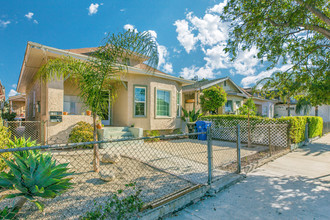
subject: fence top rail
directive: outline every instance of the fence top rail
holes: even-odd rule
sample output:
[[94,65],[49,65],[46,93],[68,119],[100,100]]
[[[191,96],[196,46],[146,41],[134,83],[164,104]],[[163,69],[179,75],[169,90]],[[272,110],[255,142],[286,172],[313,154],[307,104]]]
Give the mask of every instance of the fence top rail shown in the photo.
[[[252,127],[278,127],[276,126],[280,127],[283,126],[281,127],[286,127],[289,125],[287,124],[267,124],[265,125],[249,125]],[[249,127],[246,125],[242,125],[244,126],[240,126],[243,127]]]
[[96,144],[110,143],[127,141],[144,140],[160,138],[158,139],[169,139],[177,137],[189,136],[203,134],[207,134],[207,132],[196,132],[194,133],[187,133],[171,135],[164,135],[148,137],[131,138],[127,138],[110,140],[95,141],[87,142],[72,143],[62,144],[45,145],[28,147],[16,148],[14,148],[0,149],[0,154],[3,153],[10,152],[25,151],[32,150],[53,149],[67,149],[74,148],[74,147],[87,145]]

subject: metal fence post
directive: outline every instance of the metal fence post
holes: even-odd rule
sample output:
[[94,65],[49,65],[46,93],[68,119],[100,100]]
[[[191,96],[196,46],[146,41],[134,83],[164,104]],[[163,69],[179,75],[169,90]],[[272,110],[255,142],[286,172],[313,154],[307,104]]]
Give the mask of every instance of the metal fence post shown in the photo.
[[213,157],[212,142],[212,138],[211,127],[208,127],[207,130],[207,145],[208,161],[208,183],[209,185],[212,183],[212,179],[213,163]]
[[238,123],[237,128],[237,173],[241,173],[241,161],[240,150],[241,146],[240,133],[240,126]]

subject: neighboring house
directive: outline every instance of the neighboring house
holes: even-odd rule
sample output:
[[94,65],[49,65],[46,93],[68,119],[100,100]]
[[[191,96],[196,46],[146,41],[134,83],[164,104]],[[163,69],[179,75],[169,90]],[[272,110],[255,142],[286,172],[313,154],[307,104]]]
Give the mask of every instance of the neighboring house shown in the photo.
[[[318,107],[318,116],[322,117],[324,122],[330,122],[330,106],[328,105],[323,105]],[[288,104],[277,104],[275,107],[275,116],[277,117],[288,116]],[[301,111],[298,115],[295,111],[296,107],[296,103],[295,102],[291,104],[290,105],[290,115],[293,116],[303,116],[306,115],[302,112]],[[315,116],[315,107],[312,107],[308,115],[311,116]]]
[[14,96],[10,96],[8,99],[9,100],[10,112],[14,112],[16,113],[16,117],[21,119],[25,119],[25,94],[18,94]]
[[6,101],[5,98],[5,88],[2,84],[0,79],[0,103],[2,103]]
[[266,99],[262,97],[258,94],[252,94],[252,89],[250,88],[244,89],[235,84],[230,77],[225,77],[212,80],[206,80],[195,82],[194,84],[185,86],[183,88],[183,92],[184,108],[189,111],[194,108],[197,110],[201,108],[200,101],[200,97],[203,90],[211,87],[217,85],[223,87],[227,95],[227,101],[223,107],[218,110],[219,114],[238,114],[238,110],[243,104],[246,99],[251,97],[253,99],[257,109],[257,115],[273,118],[274,116],[274,106],[277,100],[272,100]]
[[189,111],[195,108],[196,110],[201,109],[200,100],[201,95],[203,90],[211,87],[217,85],[223,87],[227,95],[227,101],[223,107],[218,109],[219,114],[237,114],[238,109],[243,105],[243,100],[250,96],[245,92],[228,77],[223,77],[225,78],[220,78],[212,80],[198,81],[191,85],[184,86],[182,89],[183,93],[184,108]]
[[[135,56],[128,60],[129,66],[127,72],[121,76],[122,84],[117,85],[117,98],[112,104],[109,98],[109,105],[107,110],[103,115],[103,124],[113,126],[133,126],[147,130],[173,130],[181,127],[181,102],[182,86],[193,83],[193,81],[180,78],[169,75],[158,70],[151,71],[147,71],[148,67],[144,64],[145,58]],[[84,121],[92,123],[92,117],[85,114],[86,109],[79,97],[79,90],[76,84],[69,78],[44,82],[40,80],[35,80],[34,77],[40,67],[50,59],[63,56],[70,56],[75,58],[84,60],[88,59],[88,54],[98,49],[96,48],[87,48],[64,50],[46,46],[32,42],[28,42],[17,88],[18,92],[26,94],[26,120],[31,121],[47,121],[47,128],[46,135],[49,142],[64,142],[68,138],[68,134],[76,123],[80,121]],[[104,91],[109,94],[112,91]],[[68,115],[62,113],[67,111]]]
[[274,109],[278,100],[273,99],[269,99],[262,97],[260,93],[253,93],[253,89],[251,88],[244,88],[243,90],[252,98],[255,104],[257,111],[257,115],[265,117],[273,118],[274,116],[275,109]]

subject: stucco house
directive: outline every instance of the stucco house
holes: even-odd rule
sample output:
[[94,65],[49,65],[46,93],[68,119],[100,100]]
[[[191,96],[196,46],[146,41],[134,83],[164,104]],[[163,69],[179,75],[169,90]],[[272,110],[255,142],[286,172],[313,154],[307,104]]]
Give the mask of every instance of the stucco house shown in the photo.
[[14,96],[9,96],[9,98],[8,99],[10,108],[10,112],[15,112],[16,114],[16,118],[25,119],[25,94],[18,94]]
[[250,90],[248,88],[247,90],[240,87],[229,77],[225,77],[212,80],[199,81],[191,85],[184,86],[182,89],[183,93],[183,97],[184,107],[187,110],[192,110],[194,107],[196,110],[201,109],[200,101],[200,97],[203,90],[211,87],[217,85],[223,87],[227,95],[227,101],[224,107],[219,108],[219,114],[238,114],[238,109],[242,106],[244,102],[247,98],[252,97],[256,105],[258,114],[259,115],[272,118],[274,115],[274,105],[276,102],[276,100],[268,100],[256,95],[252,95]]
[[[109,126],[130,127],[132,126],[146,130],[173,130],[181,127],[181,121],[180,116],[181,112],[182,86],[188,85],[193,83],[193,81],[169,75],[158,70],[151,71],[147,71],[148,67],[144,64],[145,58],[135,56],[128,59],[129,66],[126,73],[121,76],[122,83],[117,88],[117,99],[112,103],[109,97],[109,103],[107,111],[103,115],[103,124]],[[67,138],[69,133],[75,124],[80,121],[84,121],[92,123],[92,117],[85,114],[86,110],[79,97],[79,89],[70,78],[66,79],[59,79],[48,82],[44,82],[39,79],[35,80],[34,76],[42,65],[50,59],[62,56],[70,56],[77,59],[88,60],[88,54],[98,49],[96,48],[87,48],[63,50],[28,41],[18,83],[17,92],[26,94],[26,108],[25,113],[27,121],[46,121],[45,127],[46,131],[45,139],[50,143],[55,142],[64,142]],[[109,94],[112,91],[104,91]]]

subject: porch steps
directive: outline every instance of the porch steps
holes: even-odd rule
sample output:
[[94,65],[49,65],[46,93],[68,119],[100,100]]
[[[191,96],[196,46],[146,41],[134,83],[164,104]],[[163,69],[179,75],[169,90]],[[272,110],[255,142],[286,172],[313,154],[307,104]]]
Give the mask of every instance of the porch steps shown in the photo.
[[117,139],[128,138],[132,138],[135,136],[129,131],[128,127],[104,127],[104,139],[109,140]]

